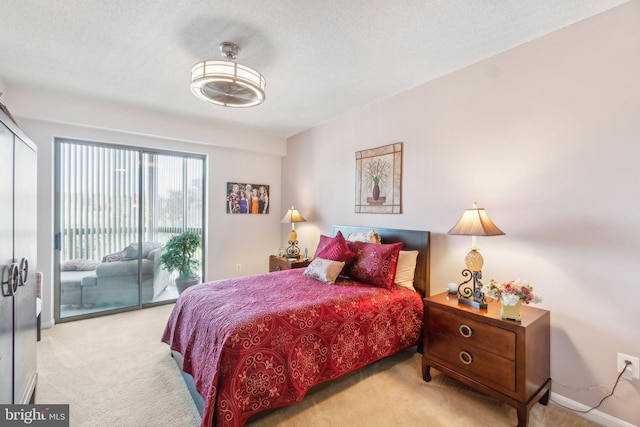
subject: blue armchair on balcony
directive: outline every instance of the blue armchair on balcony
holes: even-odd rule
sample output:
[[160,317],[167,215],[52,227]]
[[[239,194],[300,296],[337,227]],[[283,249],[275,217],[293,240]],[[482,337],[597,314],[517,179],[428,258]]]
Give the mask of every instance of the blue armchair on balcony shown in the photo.
[[[89,308],[101,303],[108,303],[121,304],[126,306],[137,305],[139,296],[138,285],[138,243],[133,243],[120,252],[105,256],[100,264],[96,267],[94,276],[84,277],[82,281],[82,303],[85,308]],[[155,242],[142,242],[142,303],[151,302],[170,284],[170,273],[161,266],[160,260],[162,253],[162,244]]]

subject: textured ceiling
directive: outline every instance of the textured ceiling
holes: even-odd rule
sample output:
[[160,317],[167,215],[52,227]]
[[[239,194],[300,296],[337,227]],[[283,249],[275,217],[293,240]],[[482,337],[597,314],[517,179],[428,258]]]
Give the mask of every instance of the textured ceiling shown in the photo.
[[[622,0],[245,0],[219,1],[189,0],[64,0],[3,0],[0,16],[0,78],[6,83],[53,89],[175,114],[245,127],[272,135],[290,136],[375,101],[401,92],[626,2]],[[223,41],[232,41],[242,48],[237,61],[259,70],[267,80],[265,104],[247,109],[224,108],[198,100],[189,90],[189,72],[193,64],[204,59],[220,59],[218,44]]]

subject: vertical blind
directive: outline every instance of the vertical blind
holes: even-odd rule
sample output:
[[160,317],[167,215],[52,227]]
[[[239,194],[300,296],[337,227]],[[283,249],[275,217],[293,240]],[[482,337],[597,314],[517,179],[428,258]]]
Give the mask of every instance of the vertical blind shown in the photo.
[[139,183],[137,170],[139,154],[134,151],[73,143],[62,143],[60,147],[60,171],[61,207],[63,250],[63,259],[90,259],[99,260],[105,255],[120,250],[130,243],[138,241],[138,215]]
[[[120,251],[129,244],[138,241],[141,231],[143,240],[156,241],[166,243],[171,236],[188,230],[203,234],[204,192],[204,158],[181,155],[152,153],[139,150],[64,140],[59,143],[59,164],[62,253],[63,260],[86,259],[101,260],[104,255]],[[142,230],[138,227],[141,201],[142,205]],[[140,179],[141,175],[143,183],[142,190]]]

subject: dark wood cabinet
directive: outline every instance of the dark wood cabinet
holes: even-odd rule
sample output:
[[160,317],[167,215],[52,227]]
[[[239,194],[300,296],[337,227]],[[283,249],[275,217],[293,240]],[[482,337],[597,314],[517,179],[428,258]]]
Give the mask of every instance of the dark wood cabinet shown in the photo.
[[0,271],[1,275],[0,310],[0,404],[25,404],[33,401],[37,379],[36,352],[36,268],[37,216],[36,147],[20,130],[3,110],[0,114],[0,158],[3,162],[0,168],[0,199],[2,203],[0,211]]
[[522,321],[518,322],[500,319],[500,302],[489,302],[487,310],[480,310],[464,305],[458,305],[457,296],[444,293],[425,298],[425,319],[422,370],[424,381],[431,381],[430,371],[431,367],[517,409],[518,427],[527,427],[529,410],[537,402],[547,405],[551,386],[550,371],[550,312],[525,305],[521,309]]
[[311,259],[303,260],[302,258],[294,259],[290,259],[283,257],[271,255],[269,259],[269,272],[277,271],[286,270],[297,268],[305,268],[311,263]]

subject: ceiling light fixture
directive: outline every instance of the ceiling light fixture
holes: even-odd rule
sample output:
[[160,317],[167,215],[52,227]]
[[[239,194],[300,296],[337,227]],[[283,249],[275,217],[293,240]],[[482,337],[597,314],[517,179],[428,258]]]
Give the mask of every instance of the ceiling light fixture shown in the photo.
[[191,74],[191,90],[199,99],[219,105],[229,107],[249,107],[261,104],[265,99],[265,90],[266,82],[262,74],[251,68],[235,62],[241,48],[232,42],[222,42],[219,47],[221,53],[225,60],[207,60],[199,62],[192,67]]

